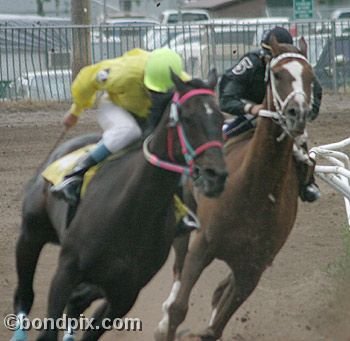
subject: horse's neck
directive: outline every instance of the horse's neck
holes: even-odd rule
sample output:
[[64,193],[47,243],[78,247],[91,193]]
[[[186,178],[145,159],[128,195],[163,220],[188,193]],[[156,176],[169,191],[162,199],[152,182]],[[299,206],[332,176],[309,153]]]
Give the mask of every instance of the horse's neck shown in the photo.
[[282,133],[282,129],[269,118],[260,117],[258,121],[257,127],[251,142],[250,147],[247,153],[245,165],[253,172],[257,172],[260,174],[265,174],[270,177],[279,178],[285,174],[288,170],[288,168],[291,164],[290,160],[291,160],[293,149],[293,140],[287,136],[280,141],[279,138]]
[[163,117],[161,121],[158,125],[153,133],[153,135],[152,139],[150,143],[150,150],[153,154],[157,155],[160,159],[165,160],[168,158],[168,136],[167,119],[165,122],[164,117]]
[[162,116],[161,120],[154,131],[152,140],[150,144],[150,149],[153,154],[157,155],[159,159],[172,162],[169,159],[169,154],[174,157],[179,164],[181,161],[184,162],[184,158],[181,154],[181,150],[178,145],[178,144],[174,142],[178,140],[177,135],[177,127],[170,128],[171,130],[169,132],[169,116],[170,106],[169,104]]
[[[160,122],[154,131],[152,139],[149,145],[149,151],[161,160],[165,161],[170,162],[168,154],[168,130],[167,126],[168,122],[168,116],[166,111],[163,116]],[[176,187],[180,179],[180,175],[177,173],[171,172],[150,164],[149,162],[145,160],[145,168],[143,172],[147,175],[147,180],[156,179],[158,188],[162,186],[166,189],[174,183]],[[174,130],[174,134],[173,138],[175,138],[176,133]]]

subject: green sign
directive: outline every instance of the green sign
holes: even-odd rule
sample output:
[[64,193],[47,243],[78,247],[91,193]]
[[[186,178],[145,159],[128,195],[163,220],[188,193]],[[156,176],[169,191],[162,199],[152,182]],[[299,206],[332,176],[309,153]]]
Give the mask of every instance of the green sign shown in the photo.
[[295,0],[293,1],[294,13],[294,18],[297,19],[309,19],[313,18],[313,0]]

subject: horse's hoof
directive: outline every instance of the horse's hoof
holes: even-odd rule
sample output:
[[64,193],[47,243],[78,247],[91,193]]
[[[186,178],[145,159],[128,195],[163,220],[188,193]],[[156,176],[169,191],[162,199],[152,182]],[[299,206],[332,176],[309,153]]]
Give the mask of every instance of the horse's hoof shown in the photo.
[[19,329],[18,329],[14,332],[13,336],[10,341],[28,341],[28,336],[26,331]]
[[209,335],[204,335],[194,334],[189,331],[191,330],[184,330],[180,332],[176,334],[178,335],[177,336],[176,341],[219,341],[222,339],[218,339],[213,336]]
[[203,341],[201,337],[197,335],[191,334],[188,335],[179,337],[176,338],[176,341]]
[[196,335],[192,333],[191,333],[189,329],[185,329],[187,330],[183,330],[177,333],[175,341],[202,341],[200,337],[201,336]]

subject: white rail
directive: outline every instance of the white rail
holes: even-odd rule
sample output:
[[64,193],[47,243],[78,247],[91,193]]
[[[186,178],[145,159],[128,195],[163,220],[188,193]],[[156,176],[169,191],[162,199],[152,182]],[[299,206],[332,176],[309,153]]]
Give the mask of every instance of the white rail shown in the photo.
[[[315,174],[320,178],[327,183],[337,191],[343,195],[344,199],[347,218],[350,230],[350,163],[349,156],[343,151],[338,151],[350,146],[350,137],[339,142],[320,146],[310,149],[309,153],[310,157],[316,161]],[[319,165],[318,162],[322,160],[326,161],[329,165]]]

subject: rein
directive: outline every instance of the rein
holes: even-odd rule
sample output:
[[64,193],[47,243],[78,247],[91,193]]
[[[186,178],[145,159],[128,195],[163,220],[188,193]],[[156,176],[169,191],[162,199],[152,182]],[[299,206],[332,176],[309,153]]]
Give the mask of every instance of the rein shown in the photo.
[[[168,134],[167,138],[168,144],[168,157],[172,162],[163,160],[150,152],[148,146],[153,137],[152,133],[146,138],[143,144],[143,152],[146,160],[155,166],[170,171],[187,175],[193,175],[194,161],[196,158],[210,148],[223,148],[223,143],[219,141],[209,141],[196,148],[193,148],[188,139],[185,133],[183,126],[179,117],[178,108],[192,97],[200,95],[208,95],[215,96],[215,92],[213,90],[201,88],[203,89],[193,89],[186,93],[182,96],[177,92],[174,94],[170,108]],[[183,166],[175,163],[175,159],[173,155],[173,129],[176,128],[177,134],[180,142],[182,154],[184,157],[187,166]]]

